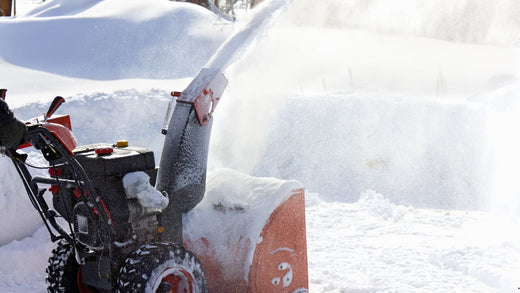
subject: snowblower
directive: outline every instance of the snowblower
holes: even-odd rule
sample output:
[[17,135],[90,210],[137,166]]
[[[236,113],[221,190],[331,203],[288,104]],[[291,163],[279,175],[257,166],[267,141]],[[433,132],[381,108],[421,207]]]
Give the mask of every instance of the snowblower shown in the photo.
[[[65,99],[56,97],[44,115],[26,122],[29,140],[18,149],[31,146],[41,152],[49,166],[33,166],[27,162],[27,154],[0,145],[0,152],[10,157],[22,181],[29,198],[57,246],[52,252],[47,270],[48,292],[214,292],[288,292],[299,293],[308,291],[304,190],[297,181],[269,180],[269,190],[258,190],[256,183],[235,174],[222,174],[233,180],[239,191],[253,190],[248,196],[206,191],[207,159],[213,114],[228,82],[222,73],[237,50],[248,46],[258,31],[265,28],[275,14],[287,5],[287,0],[272,0],[251,20],[251,24],[229,38],[183,92],[173,92],[176,102],[168,127],[162,131],[165,137],[159,168],[155,166],[154,152],[146,148],[131,146],[125,141],[78,146],[72,131],[70,115],[52,116]],[[33,176],[28,168],[46,168],[49,176]]]
[[[307,292],[307,261],[305,241],[304,191],[293,184],[285,191],[286,196],[265,198],[272,207],[266,211],[269,216],[262,220],[263,227],[247,226],[247,217],[243,217],[247,233],[233,231],[234,227],[222,227],[222,237],[228,239],[221,243],[212,242],[211,237],[200,233],[190,233],[190,237],[183,237],[183,215],[194,208],[204,196],[208,147],[213,113],[227,83],[226,78],[218,71],[203,69],[185,91],[172,93],[178,98],[168,129],[163,132],[166,136],[159,169],[155,167],[154,153],[146,148],[129,146],[127,140],[112,144],[101,143],[78,147],[72,131],[70,115],[51,116],[65,100],[57,96],[44,116],[27,121],[29,140],[20,149],[31,146],[39,150],[48,162],[48,176],[32,176],[28,169],[27,156],[19,151],[2,148],[15,165],[31,202],[41,217],[57,247],[52,252],[47,270],[48,292]],[[223,205],[209,207],[213,212],[227,214]],[[193,221],[190,227],[201,227],[208,223]],[[46,199],[47,189],[52,195],[52,206]],[[238,215],[248,215],[243,209]],[[217,221],[218,215],[209,221]]]
[[[129,146],[125,140],[114,144],[99,144],[78,146],[71,129],[71,121],[68,115],[51,118],[52,114],[65,100],[57,96],[45,116],[27,121],[29,141],[19,148],[32,146],[41,152],[48,163],[47,167],[49,176],[32,176],[28,170],[27,156],[12,150],[2,149],[12,160],[21,178],[31,202],[40,215],[51,236],[51,241],[58,242],[50,257],[47,273],[48,292],[206,292],[206,280],[200,261],[182,246],[181,242],[175,242],[166,235],[161,235],[164,229],[159,217],[169,203],[166,192],[160,192],[152,187],[157,175],[153,152],[147,149]],[[52,195],[52,209],[45,196],[47,189]],[[45,189],[42,185],[51,186]]]

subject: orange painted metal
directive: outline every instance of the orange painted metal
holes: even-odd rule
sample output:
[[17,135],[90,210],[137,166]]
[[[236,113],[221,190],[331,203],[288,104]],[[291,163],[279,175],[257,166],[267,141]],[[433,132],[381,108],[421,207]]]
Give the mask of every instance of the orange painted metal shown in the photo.
[[69,115],[57,115],[52,118],[49,118],[46,122],[59,124],[64,126],[70,130],[72,131],[71,120]]
[[172,92],[172,96],[177,97],[177,102],[186,103],[193,103],[200,125],[204,125],[209,122],[217,105],[220,100],[228,82],[227,78],[226,78],[219,69],[202,68],[197,76],[188,86],[183,92]]
[[204,253],[193,252],[202,263],[208,283],[208,292],[213,293],[225,292],[230,293],[248,293],[252,292],[251,287],[244,277],[244,273],[242,269],[246,258],[248,247],[241,246],[240,242],[233,245],[230,249],[232,249],[236,252],[234,261],[232,266],[220,264],[217,258],[217,251],[213,246],[205,237],[195,243],[185,242],[183,245],[189,249],[195,245],[199,246]]
[[71,131],[66,127],[60,124],[54,123],[44,123],[42,127],[46,128],[53,133],[56,138],[60,141],[70,154],[74,155],[73,150],[77,147],[77,143],[76,139]]
[[[58,140],[63,144],[70,154],[73,154],[73,150],[77,147],[77,141],[75,137],[72,132],[71,121],[69,115],[63,115],[59,116],[56,116],[47,120],[47,122],[40,124],[45,128],[51,131]],[[40,123],[37,118],[26,122],[28,126]],[[31,142],[27,142],[19,146],[19,150],[31,146]]]
[[257,245],[254,256],[249,278],[252,288],[252,292],[308,292],[308,271],[306,238],[304,190],[299,190],[273,212],[263,230],[261,236],[263,241]]
[[[208,288],[210,293],[227,292],[231,293],[298,292],[308,292],[308,272],[305,217],[305,194],[304,189],[295,190],[293,194],[273,211],[263,229],[257,233],[263,240],[254,247],[249,239],[239,238],[236,243],[228,243],[227,249],[232,251],[234,258],[231,265],[223,265],[219,263],[217,255],[219,253],[205,237],[194,242],[185,242],[184,244],[189,250],[192,246],[198,253],[194,252],[202,263],[209,283]],[[250,249],[254,249],[253,260],[249,270],[247,279],[244,274],[244,266]]]

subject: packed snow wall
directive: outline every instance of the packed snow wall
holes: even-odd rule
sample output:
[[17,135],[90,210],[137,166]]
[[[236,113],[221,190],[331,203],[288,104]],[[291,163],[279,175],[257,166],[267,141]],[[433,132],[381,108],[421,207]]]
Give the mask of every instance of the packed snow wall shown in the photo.
[[[213,164],[232,166],[237,169],[247,170],[255,176],[269,176],[285,179],[295,179],[302,183],[308,191],[319,193],[323,199],[334,201],[355,202],[365,190],[374,190],[395,203],[423,208],[468,209],[486,210],[491,208],[514,213],[520,211],[520,187],[517,176],[517,169],[520,164],[520,135],[516,128],[520,123],[520,104],[517,98],[520,93],[520,80],[511,80],[505,84],[462,100],[419,99],[370,94],[359,92],[344,92],[297,95],[285,100],[268,112],[265,125],[250,123],[250,135],[234,138],[227,157],[223,157],[226,144],[214,145]],[[218,138],[241,131],[217,128]],[[243,109],[249,109],[246,104]]]
[[289,99],[278,108],[269,127],[266,144],[268,145],[265,155],[256,167],[255,174],[280,178],[294,178],[304,183],[308,190],[325,195],[330,200],[355,202],[364,191],[372,189],[401,204],[423,207],[454,209],[479,209],[486,202],[491,186],[491,178],[494,162],[489,160],[492,152],[488,139],[488,110],[480,104],[408,100],[377,97],[355,94],[338,94],[305,96]]
[[[158,165],[164,139],[161,129],[168,120],[165,116],[171,97],[168,89],[160,89],[143,90],[129,89],[110,92],[100,92],[89,94],[80,94],[70,97],[66,97],[66,101],[60,108],[57,114],[64,113],[71,115],[72,128],[79,145],[83,145],[101,142],[108,143],[114,143],[118,140],[124,139],[134,146],[142,146],[152,150],[156,153],[155,158]],[[33,103],[14,109],[15,114],[21,119],[25,120],[42,115],[50,106],[46,101],[41,103]]]
[[33,234],[36,230],[42,226],[42,220],[32,206],[23,186],[23,184],[13,164],[9,158],[0,155],[0,232],[0,245],[4,245],[16,239],[21,239],[29,235]]
[[[238,137],[221,127],[227,125],[225,118],[233,115],[235,109],[226,109],[214,117],[224,125],[215,124],[209,161],[209,170],[231,166],[244,171],[246,166],[237,164],[237,160],[252,160],[253,168],[247,172],[254,175],[298,180],[311,192],[318,192],[324,199],[355,202],[364,191],[371,189],[383,194],[394,202],[422,207],[457,209],[480,209],[490,202],[498,186],[510,186],[509,195],[513,189],[514,175],[503,176],[520,158],[510,141],[516,138],[513,119],[518,108],[514,98],[520,85],[513,83],[508,87],[473,97],[471,101],[449,101],[408,99],[347,92],[292,97],[281,102],[268,113],[265,124],[253,120],[249,125],[265,149],[246,149],[248,137]],[[59,110],[71,114],[74,131],[80,144],[100,142],[112,142],[126,138],[132,145],[148,147],[160,154],[164,137],[160,133],[169,98],[166,92],[158,90],[142,91],[129,90],[71,97]],[[47,109],[45,104],[31,104],[14,110],[24,119],[37,115]],[[233,152],[218,151],[224,138],[235,144]],[[237,112],[248,107],[237,105]],[[21,189],[20,197],[25,198]]]
[[31,11],[23,21],[7,20],[0,27],[0,35],[6,40],[0,44],[1,57],[7,62],[19,66],[71,77],[99,80],[110,80],[128,78],[168,79],[194,76],[209,59],[229,33],[229,27],[214,24],[219,21],[217,16],[202,7],[184,3],[180,5],[169,1],[149,1],[127,5],[124,0],[120,2],[90,1],[71,1],[55,0],[47,2]]

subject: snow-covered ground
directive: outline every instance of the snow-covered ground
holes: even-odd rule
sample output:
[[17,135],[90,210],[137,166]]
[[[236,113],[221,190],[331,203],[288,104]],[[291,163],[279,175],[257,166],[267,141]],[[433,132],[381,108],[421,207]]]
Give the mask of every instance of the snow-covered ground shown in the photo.
[[[310,292],[517,292],[520,285],[520,185],[517,177],[520,160],[520,102],[520,24],[516,0],[443,0],[425,4],[419,0],[374,1],[358,0],[293,0],[286,12],[251,47],[248,54],[238,57],[225,73],[230,82],[216,112],[210,149],[208,179],[231,187],[232,182],[214,175],[222,168],[230,168],[252,176],[299,180],[307,189],[306,206]],[[79,144],[128,139],[131,144],[149,147],[159,156],[163,138],[160,134],[171,90],[182,90],[225,40],[246,23],[255,10],[240,15],[237,23],[230,23],[195,5],[161,0],[46,0],[17,0],[18,17],[0,19],[0,87],[9,89],[7,100],[19,118],[26,119],[43,113],[54,96],[61,95],[68,101],[58,111],[70,114]],[[44,292],[46,260],[53,246],[28,200],[7,158],[0,157],[0,292]],[[41,164],[41,158],[31,151],[30,161]]]

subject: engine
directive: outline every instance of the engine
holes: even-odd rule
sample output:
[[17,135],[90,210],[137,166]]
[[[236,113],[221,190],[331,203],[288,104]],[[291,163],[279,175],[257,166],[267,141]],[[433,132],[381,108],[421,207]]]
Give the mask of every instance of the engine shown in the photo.
[[[100,198],[98,207],[102,207],[108,215],[115,234],[115,241],[123,243],[135,236],[141,241],[145,241],[157,233],[158,224],[157,217],[161,209],[143,206],[137,198],[130,198],[125,192],[123,184],[123,177],[129,173],[139,171],[146,173],[149,177],[149,184],[154,186],[157,172],[153,152],[147,148],[130,147],[127,143],[121,142],[116,145],[101,144],[82,146],[74,150],[75,158],[83,167],[95,191]],[[56,210],[72,224],[77,236],[77,240],[81,243],[92,248],[101,248],[102,242],[99,235],[108,235],[103,231],[98,231],[104,227],[98,223],[101,221],[98,210],[87,201],[83,200],[79,190],[73,185],[68,186],[60,186],[59,192],[53,192],[53,203]],[[59,173],[60,178],[74,178],[71,170],[57,170],[51,173]],[[88,197],[85,191],[84,196]],[[55,176],[59,174],[50,174]]]

